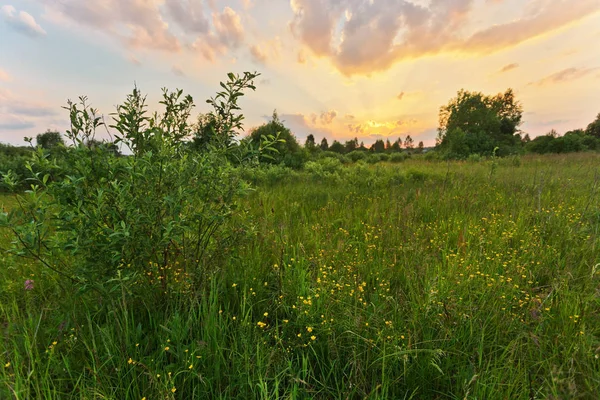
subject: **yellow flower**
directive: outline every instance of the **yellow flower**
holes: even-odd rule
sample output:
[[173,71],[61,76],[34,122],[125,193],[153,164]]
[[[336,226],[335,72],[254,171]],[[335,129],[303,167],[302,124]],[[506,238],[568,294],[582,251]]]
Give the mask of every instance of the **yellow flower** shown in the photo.
[[307,330],[309,333],[313,331],[313,328],[311,327],[307,327]]
[[128,364],[132,364],[133,362],[132,358],[129,358],[128,363]]
[[316,336],[312,335],[314,336],[311,336],[311,340],[314,340],[312,341],[316,340]]
[[171,389],[172,393],[175,393],[177,389],[174,387]]
[[237,283],[233,283],[232,286],[232,287],[236,287],[237,285]]
[[165,351],[169,351],[170,347],[168,346],[164,348]]
[[264,322],[260,321],[256,324],[261,328],[264,328],[266,325]]
[[289,321],[290,320],[284,319],[283,322],[287,324]]
[[268,312],[264,312],[266,313],[262,314],[266,317],[268,316]]
[[11,364],[12,363],[8,362],[4,365],[5,368],[9,368]]
[[193,364],[190,364],[192,365],[189,365],[188,369],[189,367],[189,369],[193,369]]

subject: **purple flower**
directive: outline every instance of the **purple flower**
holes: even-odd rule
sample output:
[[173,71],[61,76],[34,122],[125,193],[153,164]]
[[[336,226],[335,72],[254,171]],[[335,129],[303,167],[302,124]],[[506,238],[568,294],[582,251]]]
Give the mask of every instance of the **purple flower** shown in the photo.
[[34,281],[30,279],[27,279],[24,284],[24,289],[27,291],[33,290],[34,286]]

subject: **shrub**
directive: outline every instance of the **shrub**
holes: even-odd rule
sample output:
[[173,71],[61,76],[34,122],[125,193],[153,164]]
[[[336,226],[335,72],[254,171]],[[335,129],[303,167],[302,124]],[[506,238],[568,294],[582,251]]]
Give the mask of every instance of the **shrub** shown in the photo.
[[390,161],[393,163],[400,163],[405,161],[408,157],[406,153],[404,152],[400,152],[402,153],[393,153],[390,157],[389,161]]
[[[112,127],[117,131],[117,141],[125,144],[133,154],[127,157],[116,157],[102,147],[91,147],[84,144],[103,123],[95,110],[88,106],[85,97],[81,97],[79,104],[68,103],[72,126],[66,133],[75,145],[64,154],[70,172],[53,181],[48,180],[50,174],[65,168],[48,157],[46,150],[38,147],[29,168],[35,178],[28,191],[20,200],[21,208],[2,214],[2,224],[11,230],[16,240],[12,251],[33,259],[82,291],[92,289],[103,296],[110,296],[123,290],[139,299],[161,304],[173,294],[185,292],[196,293],[202,291],[209,276],[218,265],[215,261],[225,240],[231,240],[233,233],[222,234],[220,230],[225,220],[235,212],[237,198],[249,188],[226,158],[232,150],[228,146],[215,147],[209,152],[190,151],[183,140],[192,133],[187,121],[194,105],[191,96],[182,96],[182,91],[169,92],[163,88],[164,113],[147,116],[145,99],[136,87],[122,105],[118,106]],[[251,80],[259,74],[245,73],[243,78],[230,73],[225,90],[209,101],[222,118],[219,132],[223,135],[233,135],[234,130],[240,129],[242,116],[233,113],[237,108],[237,100],[246,88],[254,89]],[[257,154],[253,147],[241,148],[239,158],[250,164]],[[14,174],[4,175],[5,182],[14,189],[18,183]],[[261,147],[269,149],[272,142],[268,142]]]

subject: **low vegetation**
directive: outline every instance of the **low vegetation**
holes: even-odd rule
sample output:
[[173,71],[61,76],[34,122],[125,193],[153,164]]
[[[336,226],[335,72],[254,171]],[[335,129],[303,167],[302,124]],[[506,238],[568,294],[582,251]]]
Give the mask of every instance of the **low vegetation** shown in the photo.
[[310,155],[300,169],[287,168],[279,130],[263,128],[260,136],[237,143],[231,137],[243,124],[236,100],[253,86],[254,73],[232,75],[211,103],[214,109],[197,125],[187,125],[194,102],[180,91],[163,93],[163,114],[146,115],[144,98],[136,88],[120,107],[111,127],[132,155],[120,157],[109,144],[88,145],[102,121],[84,99],[68,106],[73,122],[67,136],[74,144],[59,151],[38,147],[30,152],[22,175],[5,171],[2,182],[11,192],[0,196],[0,261],[4,267],[0,272],[0,398],[95,399],[281,398],[480,399],[594,398],[600,390],[600,155],[596,153],[495,156],[470,155],[466,161],[449,161],[406,152],[368,154],[355,149],[343,155],[309,146],[298,147]]

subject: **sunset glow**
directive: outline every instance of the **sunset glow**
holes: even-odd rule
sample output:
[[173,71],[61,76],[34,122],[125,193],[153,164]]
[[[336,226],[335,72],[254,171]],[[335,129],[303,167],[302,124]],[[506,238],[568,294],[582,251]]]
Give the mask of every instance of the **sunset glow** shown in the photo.
[[393,140],[410,134],[415,140],[434,145],[439,110],[460,88],[494,94],[513,87],[524,108],[522,130],[533,137],[555,129],[559,132],[585,127],[600,111],[600,2],[596,0],[290,0],[94,0],[0,0],[0,141],[22,146],[24,136],[34,136],[49,128],[63,131],[68,127],[67,112],[60,107],[84,94],[107,117],[136,84],[148,97],[150,104],[157,104],[162,87],[183,89],[195,98],[198,113],[209,111],[204,100],[214,95],[228,72],[259,71],[257,89],[242,100],[246,130],[268,121],[274,109],[301,142],[311,132],[319,142],[322,137],[343,141],[356,137],[367,145],[380,138]]

